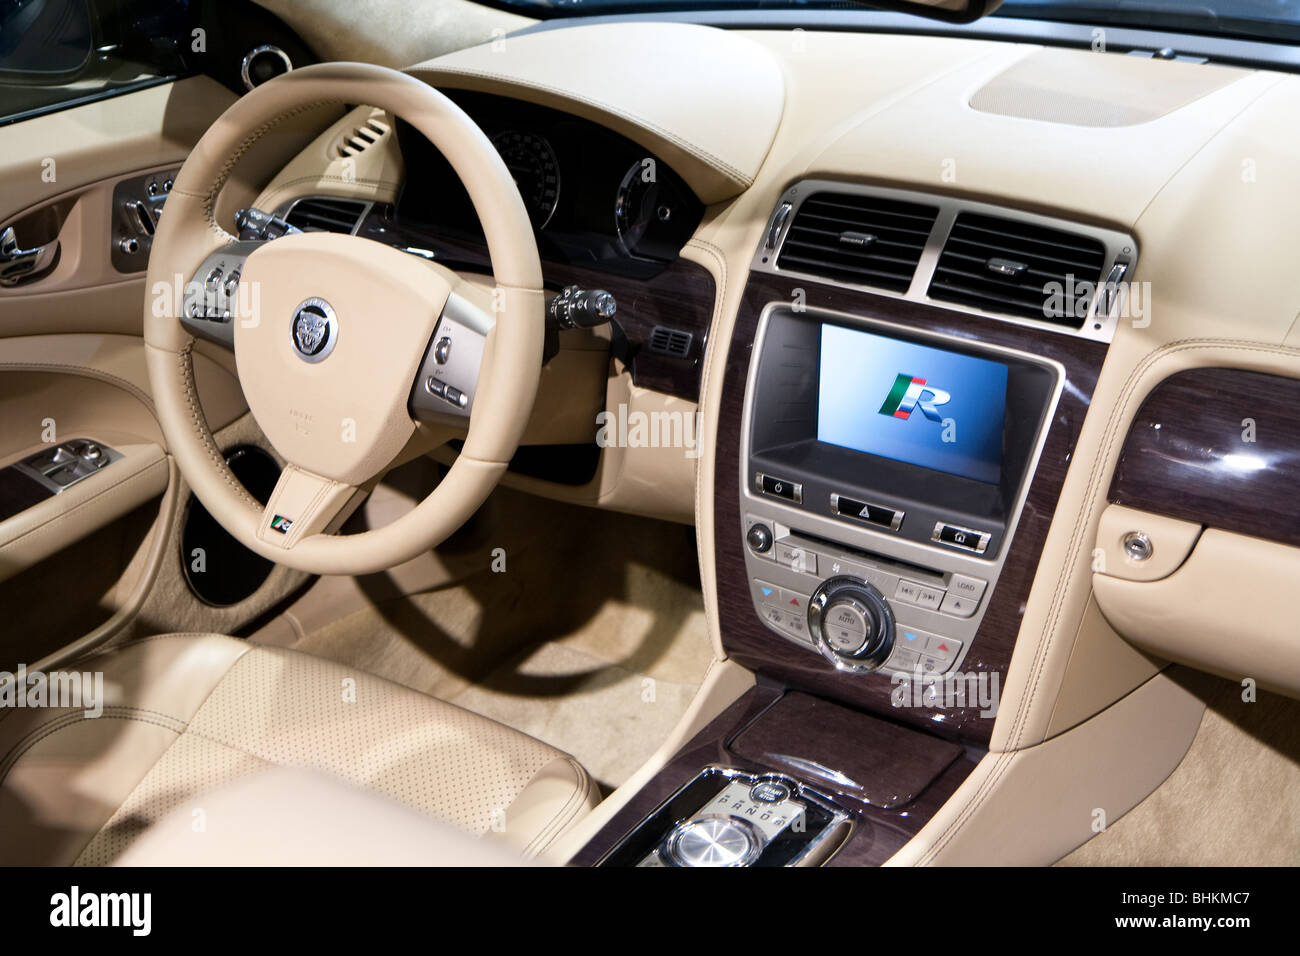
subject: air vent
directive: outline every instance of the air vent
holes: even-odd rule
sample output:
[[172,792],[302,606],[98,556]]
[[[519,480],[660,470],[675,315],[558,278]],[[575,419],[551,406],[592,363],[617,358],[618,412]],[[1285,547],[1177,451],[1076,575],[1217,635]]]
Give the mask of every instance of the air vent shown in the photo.
[[803,201],[785,238],[778,262],[779,268],[822,276],[849,283],[906,293],[938,213],[937,207],[857,194],[819,192]]
[[366,202],[351,200],[314,197],[300,200],[294,204],[286,218],[289,223],[305,232],[322,231],[351,234],[364,214],[367,206]]
[[336,152],[339,157],[354,157],[379,142],[391,131],[391,127],[383,118],[383,112],[375,112],[364,123],[341,137],[336,146]]
[[649,351],[667,356],[684,359],[689,357],[693,340],[693,334],[685,331],[660,326],[653,329],[649,342]]
[[1014,220],[964,212],[958,215],[938,263],[927,294],[933,299],[962,304],[993,312],[1041,320],[1075,328],[1081,328],[1089,303],[1085,297],[1101,281],[1107,248],[1097,239]]

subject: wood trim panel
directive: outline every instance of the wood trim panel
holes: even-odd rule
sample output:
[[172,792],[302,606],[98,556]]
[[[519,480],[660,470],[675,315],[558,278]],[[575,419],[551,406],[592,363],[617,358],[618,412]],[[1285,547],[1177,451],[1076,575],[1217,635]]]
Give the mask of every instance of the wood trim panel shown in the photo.
[[1297,477],[1300,473],[1300,380],[1266,373],[1228,368],[1199,368],[1176,373],[1157,385],[1140,406],[1125,440],[1109,491],[1109,501],[1124,506],[1300,547],[1300,497],[1297,493]]
[[714,529],[720,629],[724,650],[741,664],[780,683],[933,730],[938,722],[954,737],[987,745],[994,721],[974,707],[897,708],[891,703],[892,682],[886,675],[845,675],[812,651],[803,650],[769,631],[753,611],[745,566],[739,482],[742,408],[753,342],[761,312],[768,303],[794,301],[794,288],[803,289],[807,306],[838,311],[983,343],[1005,346],[1059,361],[1066,370],[1067,380],[1000,577],[962,668],[964,673],[995,672],[1001,688],[1045,540],[1067,470],[1107,348],[1101,343],[963,313],[935,306],[764,273],[750,273],[727,354],[719,419],[714,494]]
[[[827,794],[830,790],[826,781],[805,776],[785,766],[773,766],[739,756],[731,744],[789,696],[777,685],[761,681],[700,731],[693,739],[604,826],[572,860],[570,865],[591,866],[600,860],[662,803],[706,767],[715,764],[750,772],[778,771]],[[907,804],[888,810],[865,804],[851,796],[835,795],[850,809],[857,812],[857,825],[846,843],[829,862],[829,866],[879,866],[914,836],[946,801],[976,765],[980,755],[964,751],[945,762],[920,793]],[[908,759],[903,751],[916,744],[917,733],[888,722],[841,708],[844,720],[869,720],[880,726],[873,735],[871,752],[860,755],[860,760],[901,761]],[[810,727],[803,720],[789,723],[787,731],[791,748],[799,751],[799,741],[808,734],[826,732],[827,728]],[[822,709],[819,718],[828,716]]]

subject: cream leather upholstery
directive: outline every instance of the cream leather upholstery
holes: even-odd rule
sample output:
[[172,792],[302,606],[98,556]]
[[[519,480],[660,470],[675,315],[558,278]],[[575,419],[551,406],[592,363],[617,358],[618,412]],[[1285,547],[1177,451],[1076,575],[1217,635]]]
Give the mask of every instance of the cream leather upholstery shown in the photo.
[[[279,866],[290,860],[301,866],[512,866],[530,865],[518,852],[427,817],[374,792],[360,790],[318,772],[278,767],[231,782],[204,795],[205,829],[196,833],[190,812],[180,807],[146,830],[112,865],[119,866]],[[313,797],[305,806],[301,796],[306,791]]]
[[[82,709],[8,709],[0,713],[0,864],[105,864],[119,857],[148,827],[169,814],[189,814],[196,827],[207,819],[204,795],[218,787],[278,766],[315,770],[383,796],[413,811],[529,856],[537,854],[595,803],[595,787],[575,760],[532,738],[469,712],[367,674],[303,654],[211,634],[154,637],[81,662],[79,671],[103,671],[105,704],[101,718],[87,718]],[[312,805],[313,793],[300,794],[304,809]]]

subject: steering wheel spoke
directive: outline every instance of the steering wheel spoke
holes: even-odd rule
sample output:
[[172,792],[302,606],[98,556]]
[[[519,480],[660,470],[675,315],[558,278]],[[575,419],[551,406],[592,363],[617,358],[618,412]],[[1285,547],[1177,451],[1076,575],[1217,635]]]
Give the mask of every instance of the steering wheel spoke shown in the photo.
[[472,412],[488,337],[496,321],[476,286],[462,282],[448,297],[430,340],[411,390],[409,404],[412,416],[419,421],[466,426]]
[[257,530],[258,538],[271,546],[289,550],[304,538],[315,534],[335,531],[351,513],[364,497],[363,489],[323,477],[291,464],[286,466],[264,509]]
[[236,241],[223,246],[206,257],[183,290],[180,315],[181,324],[190,333],[234,350],[235,323],[257,313],[258,288],[255,284],[241,281],[244,266],[249,255],[265,243],[261,241]]

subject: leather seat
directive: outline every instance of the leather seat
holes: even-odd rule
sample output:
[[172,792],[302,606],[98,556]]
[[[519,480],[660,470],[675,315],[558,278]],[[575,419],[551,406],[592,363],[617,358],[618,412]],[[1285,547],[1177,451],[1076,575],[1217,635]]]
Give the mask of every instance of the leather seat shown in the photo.
[[83,708],[3,709],[0,719],[0,863],[104,865],[119,857],[146,829],[166,815],[188,812],[201,833],[204,793],[277,766],[320,772],[529,857],[541,852],[598,801],[595,787],[576,760],[537,740],[488,719],[366,673],[305,654],[212,634],[151,637],[85,660],[67,670],[103,673],[105,706],[101,717],[87,717]]

